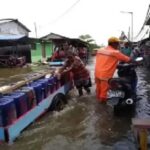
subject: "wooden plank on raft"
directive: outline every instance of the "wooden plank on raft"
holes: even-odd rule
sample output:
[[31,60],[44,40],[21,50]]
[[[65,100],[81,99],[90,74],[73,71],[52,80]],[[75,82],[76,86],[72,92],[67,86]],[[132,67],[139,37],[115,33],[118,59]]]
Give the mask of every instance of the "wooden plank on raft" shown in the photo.
[[149,129],[150,127],[150,119],[143,119],[137,118],[133,118],[132,121],[133,126],[139,128],[144,128]]
[[11,92],[19,88],[24,85],[29,83],[42,77],[43,77],[48,74],[51,74],[50,70],[48,73],[48,71],[46,72],[33,74],[30,78],[26,78],[23,80],[22,80],[10,85],[2,86],[0,88],[0,93],[2,94],[6,94]]

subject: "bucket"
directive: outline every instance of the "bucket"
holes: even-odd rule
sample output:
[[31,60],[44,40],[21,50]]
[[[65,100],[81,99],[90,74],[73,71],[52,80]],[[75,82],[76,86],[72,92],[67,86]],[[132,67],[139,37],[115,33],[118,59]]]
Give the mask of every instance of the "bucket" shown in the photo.
[[17,117],[16,112],[16,108],[14,103],[14,99],[5,97],[1,97],[3,98],[0,98],[0,126],[6,126],[11,124],[15,121]]
[[42,84],[37,82],[34,82],[30,84],[29,87],[33,88],[36,96],[36,102],[37,104],[41,102],[42,100]]
[[21,116],[28,111],[27,102],[27,95],[25,93],[18,91],[16,91],[12,93],[4,97],[6,97],[14,99],[15,107],[16,105],[17,118]]
[[53,81],[51,80],[51,76],[50,78],[45,78],[44,80],[48,81],[47,82],[47,93],[48,91],[47,96],[51,94],[52,92],[53,94]]
[[36,81],[38,82],[36,83],[40,83],[42,86],[42,99],[45,99],[49,94],[49,92],[48,88],[49,90],[48,85],[48,79],[41,79]]
[[49,79],[48,84],[50,88],[50,92],[52,93],[59,89],[59,87],[61,87],[60,79],[59,81],[57,78],[58,77],[53,76],[48,79],[48,81]]
[[59,81],[55,75],[53,78],[53,83],[56,91],[57,90],[58,90],[61,85],[60,80]]
[[22,87],[22,89],[20,91],[26,94],[27,98],[27,104],[28,110],[29,110],[36,106],[36,97],[34,89],[31,87],[25,86],[27,87]]

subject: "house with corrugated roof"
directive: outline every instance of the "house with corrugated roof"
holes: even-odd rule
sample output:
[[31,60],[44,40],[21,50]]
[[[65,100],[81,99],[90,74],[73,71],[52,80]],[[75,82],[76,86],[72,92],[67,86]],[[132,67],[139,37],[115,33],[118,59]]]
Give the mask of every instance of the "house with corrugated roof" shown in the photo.
[[26,58],[26,62],[31,63],[31,46],[29,40],[29,34],[30,30],[17,19],[13,19],[7,18],[9,19],[0,19],[0,58],[6,58],[10,56],[20,57],[24,56]]
[[88,47],[88,44],[85,42],[77,38],[71,38],[64,36],[54,33],[50,33],[40,38],[39,39],[37,43],[36,42],[36,46],[35,50],[32,50],[32,61],[35,62],[39,60],[46,59],[51,56],[57,47],[60,47],[64,44],[62,43],[66,43],[66,42],[70,45],[74,46],[75,47]]
[[8,18],[6,19],[0,19],[0,34],[18,35],[22,35],[29,36],[29,32],[31,32],[30,30],[17,19],[14,19]]

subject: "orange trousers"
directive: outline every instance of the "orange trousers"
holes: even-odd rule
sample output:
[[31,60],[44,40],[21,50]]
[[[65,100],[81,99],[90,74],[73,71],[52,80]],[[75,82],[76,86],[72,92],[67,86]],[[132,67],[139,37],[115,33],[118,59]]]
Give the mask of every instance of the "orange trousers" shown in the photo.
[[109,89],[109,85],[107,80],[104,80],[96,79],[96,96],[99,101],[106,101],[107,99],[107,93]]

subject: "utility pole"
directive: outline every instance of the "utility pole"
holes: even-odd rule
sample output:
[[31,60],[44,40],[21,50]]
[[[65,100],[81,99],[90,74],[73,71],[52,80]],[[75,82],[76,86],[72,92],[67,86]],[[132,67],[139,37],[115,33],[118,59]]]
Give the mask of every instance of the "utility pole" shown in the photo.
[[131,31],[132,35],[131,33],[132,37],[132,43],[133,41],[133,37],[134,39],[133,32],[133,12],[129,12],[131,15],[131,23],[132,33]]
[[37,37],[37,29],[36,22],[34,22],[35,34],[36,39]]
[[133,12],[120,11],[122,12],[120,13],[126,13],[131,15],[131,39],[129,40],[133,41],[134,34],[133,36],[134,33],[133,30]]
[[130,28],[129,26],[128,33],[128,40],[130,40]]

